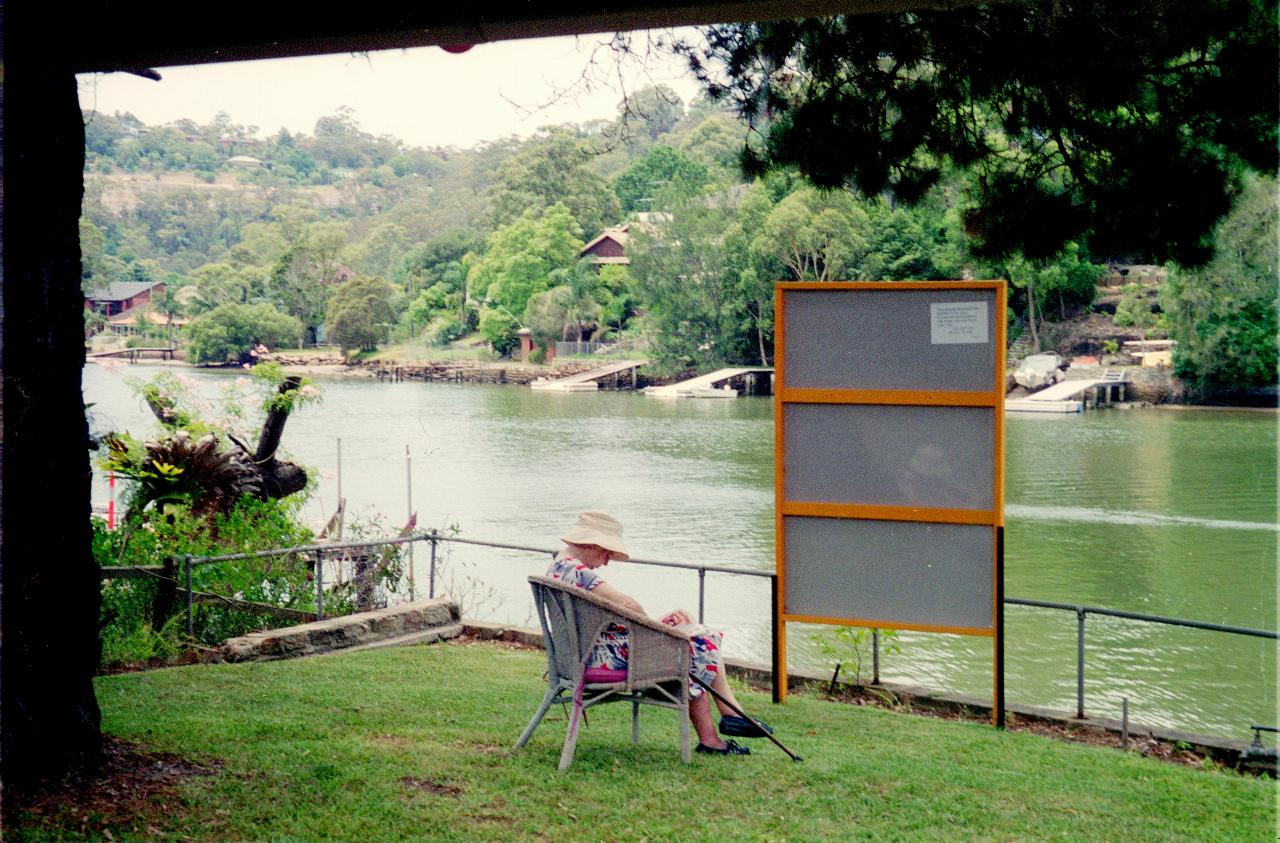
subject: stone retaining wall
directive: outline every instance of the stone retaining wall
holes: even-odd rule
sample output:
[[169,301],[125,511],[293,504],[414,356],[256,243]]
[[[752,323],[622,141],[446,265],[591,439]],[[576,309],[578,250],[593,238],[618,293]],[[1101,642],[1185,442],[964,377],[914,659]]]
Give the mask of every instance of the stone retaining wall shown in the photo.
[[[374,360],[348,363],[333,355],[303,354],[284,355],[273,353],[266,358],[285,367],[303,368],[310,371],[394,381],[418,380],[440,382],[487,383],[526,385],[539,378],[560,378],[600,368],[616,361],[608,360],[556,360],[552,365],[537,365],[514,360],[504,360],[485,363],[476,361],[409,361],[399,362]],[[643,367],[638,370],[636,389],[673,383],[695,376],[695,371],[664,375],[647,374]],[[622,377],[620,388],[630,389],[630,377]],[[604,379],[601,389],[610,387],[609,379]]]
[[225,641],[220,654],[228,662],[275,660],[379,644],[397,643],[402,639],[412,638],[401,643],[422,643],[456,637],[462,632],[459,607],[455,603],[442,598],[399,605],[379,610],[337,617],[290,627],[253,633]]

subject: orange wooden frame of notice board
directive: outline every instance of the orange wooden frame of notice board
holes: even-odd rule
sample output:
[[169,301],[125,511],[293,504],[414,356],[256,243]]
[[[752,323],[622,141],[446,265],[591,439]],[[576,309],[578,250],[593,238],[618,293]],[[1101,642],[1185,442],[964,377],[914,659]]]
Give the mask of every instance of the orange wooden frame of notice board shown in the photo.
[[[1005,321],[1007,292],[1005,281],[912,281],[904,282],[780,282],[775,285],[775,446],[776,592],[774,596],[775,702],[786,700],[786,626],[788,621],[886,629],[903,629],[991,637],[993,641],[993,724],[1004,728],[1003,614]],[[842,428],[829,431],[821,444],[807,444],[798,438],[817,426],[873,417],[895,437],[895,408],[902,411],[903,430],[914,428],[930,447],[951,448],[946,431],[931,433],[931,408],[974,408],[989,413],[990,440],[986,442],[987,416],[969,417],[967,435],[955,448],[978,453],[957,458],[985,490],[981,505],[951,506],[900,500],[876,493],[875,479],[853,481],[858,500],[840,496],[841,471],[820,465],[824,446],[846,435]],[[881,615],[875,611],[809,611],[788,602],[788,562],[796,563],[793,584],[818,575],[803,571],[817,548],[824,553],[833,547],[810,538],[795,560],[788,560],[790,540],[801,546],[800,527],[817,523],[833,530],[825,540],[847,528],[872,530],[876,536],[889,536],[874,576],[896,597],[899,610]],[[896,583],[892,558],[895,530],[911,530],[915,526],[927,533],[966,528],[975,559],[962,573],[978,596],[979,610],[967,609],[977,621],[933,620],[928,613],[944,614],[950,582],[930,589],[928,566],[916,565],[911,583]],[[788,489],[811,491],[815,483],[786,475],[790,456],[796,473],[805,448],[819,449],[806,457],[828,484],[816,500],[788,494]],[[913,341],[919,353],[917,369],[892,362],[895,343],[911,358]],[[950,354],[960,354],[969,380],[948,375]],[[985,554],[982,527],[990,527],[991,581],[985,582]],[[827,554],[832,560],[854,558],[860,551],[842,545]],[[788,452],[788,416],[797,419],[793,453]],[[917,612],[908,606],[917,594],[930,594]],[[857,577],[842,561],[834,563],[841,577]],[[864,377],[858,368],[864,358],[877,370]],[[821,413],[863,413],[842,419]],[[856,318],[843,322],[843,303]],[[788,518],[797,529],[797,537],[788,537]],[[797,420],[818,418],[802,431]],[[828,606],[828,598],[800,598]],[[850,465],[847,473],[873,474]],[[991,602],[988,623],[985,606],[988,588]],[[799,589],[811,595],[816,587],[810,583]],[[839,463],[839,455],[832,453],[826,462]],[[855,439],[861,431],[849,429],[848,438]],[[816,292],[822,298],[796,299]],[[848,298],[831,296],[848,290]]]

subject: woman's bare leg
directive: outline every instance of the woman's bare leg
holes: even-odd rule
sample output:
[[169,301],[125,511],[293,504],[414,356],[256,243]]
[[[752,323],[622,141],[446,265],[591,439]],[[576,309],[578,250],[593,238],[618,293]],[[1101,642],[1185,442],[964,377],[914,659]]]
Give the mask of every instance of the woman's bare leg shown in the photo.
[[709,700],[710,694],[704,691],[699,697],[691,699],[689,705],[689,715],[700,743],[706,747],[718,749],[722,748],[727,745],[718,735],[713,720]]
[[[711,687],[731,704],[742,709],[727,681],[724,668],[721,663]],[[715,702],[722,716],[730,715],[737,716],[731,707],[717,698]]]

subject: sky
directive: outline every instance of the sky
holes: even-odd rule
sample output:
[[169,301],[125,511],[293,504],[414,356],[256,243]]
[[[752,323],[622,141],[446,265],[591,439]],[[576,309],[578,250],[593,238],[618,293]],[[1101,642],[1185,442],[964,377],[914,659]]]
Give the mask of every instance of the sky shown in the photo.
[[[163,78],[158,82],[123,73],[80,75],[80,103],[83,112],[130,112],[151,127],[186,118],[207,124],[219,110],[227,112],[235,124],[258,127],[258,137],[268,137],[282,128],[312,135],[316,120],[349,105],[362,130],[376,136],[391,135],[413,146],[470,148],[477,143],[512,135],[527,137],[546,125],[615,117],[622,92],[606,50],[594,50],[609,36],[585,36],[480,44],[461,54],[450,54],[437,47],[155,69]],[[637,65],[626,72],[629,89],[660,83],[670,85],[688,104],[699,88],[681,64],[670,59],[652,64],[645,75]],[[587,86],[580,82],[595,52],[599,60]],[[559,90],[573,93],[548,106]]]

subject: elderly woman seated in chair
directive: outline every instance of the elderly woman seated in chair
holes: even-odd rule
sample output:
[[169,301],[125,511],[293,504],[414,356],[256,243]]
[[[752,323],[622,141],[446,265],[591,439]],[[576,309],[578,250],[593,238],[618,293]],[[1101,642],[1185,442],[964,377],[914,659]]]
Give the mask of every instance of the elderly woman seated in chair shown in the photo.
[[[637,601],[606,582],[597,571],[613,560],[629,559],[622,542],[622,524],[605,512],[589,511],[581,514],[578,522],[561,540],[567,545],[556,556],[547,571],[547,577],[591,591],[598,596],[642,614],[647,614]],[[691,675],[705,683],[733,705],[738,702],[725,678],[720,655],[721,633],[696,623],[682,610],[677,610],[660,619],[662,623],[691,632]],[[690,684],[689,716],[699,739],[696,752],[727,755],[748,755],[751,751],[732,740],[721,740],[713,723],[710,698],[696,682]],[[601,634],[588,659],[587,667],[626,671],[628,658],[628,634],[625,627],[614,624]],[[716,700],[721,715],[720,734],[741,737],[764,737],[763,733],[751,722],[735,715],[728,705]]]

